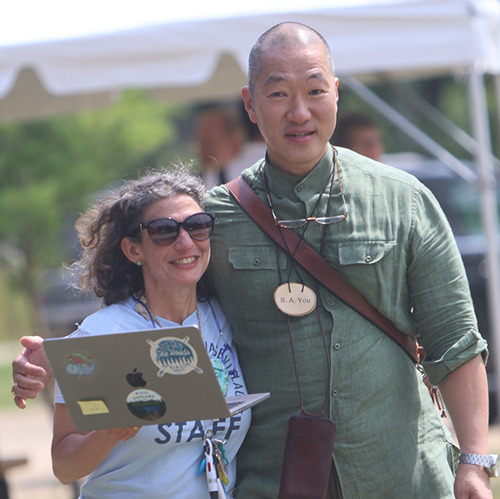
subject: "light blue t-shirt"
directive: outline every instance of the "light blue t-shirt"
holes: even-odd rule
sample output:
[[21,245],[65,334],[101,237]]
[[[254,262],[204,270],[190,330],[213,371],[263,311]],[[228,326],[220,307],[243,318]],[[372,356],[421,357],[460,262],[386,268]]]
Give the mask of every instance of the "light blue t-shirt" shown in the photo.
[[[215,420],[182,422],[143,426],[135,437],[125,442],[119,442],[97,468],[91,473],[81,489],[81,498],[166,498],[209,498],[205,474],[197,475],[203,456],[203,438],[205,430],[212,429],[215,438],[227,441],[224,447],[228,462],[229,482],[226,489],[228,499],[233,497],[231,493],[236,480],[236,455],[249,428],[251,416],[250,409],[230,418]],[[197,301],[202,323],[201,329],[209,356],[221,359],[230,376],[227,395],[241,395],[247,393],[236,353],[232,346],[232,330],[216,300],[210,300],[224,337],[220,333],[208,301]],[[123,302],[106,307],[86,318],[72,336],[80,336],[152,329],[153,323],[135,311],[136,302],[131,298]],[[197,315],[195,311],[181,325],[185,326],[198,325]],[[158,317],[161,327],[175,327],[180,325]],[[64,403],[64,399],[56,385],[55,403]],[[225,349],[226,341],[231,347],[231,351]]]

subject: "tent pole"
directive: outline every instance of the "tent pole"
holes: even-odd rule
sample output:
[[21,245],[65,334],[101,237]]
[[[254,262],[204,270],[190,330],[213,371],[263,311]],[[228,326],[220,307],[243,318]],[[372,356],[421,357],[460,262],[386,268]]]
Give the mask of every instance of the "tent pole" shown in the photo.
[[473,184],[478,180],[476,173],[445,149],[393,108],[356,78],[351,75],[343,72],[339,77],[341,84],[344,83],[371,106],[376,109],[389,120],[396,125],[405,133],[434,156],[445,164],[468,182]]
[[489,123],[487,112],[487,100],[483,76],[473,67],[469,76],[469,92],[472,122],[475,137],[479,145],[476,156],[479,178],[478,186],[481,193],[482,222],[487,244],[486,258],[488,307],[490,323],[490,335],[488,339],[490,343],[494,365],[494,378],[490,380],[490,391],[494,392],[496,397],[496,419],[500,418],[500,316],[500,255],[498,247],[498,209],[495,178],[491,152],[491,143]]
[[[420,113],[431,121],[459,145],[472,155],[476,155],[478,146],[476,140],[459,127],[412,89],[390,78],[384,80],[392,89],[404,98],[406,102],[410,103],[416,111]],[[497,101],[500,105],[500,77],[496,77],[498,88],[497,87],[498,97]],[[500,159],[493,157],[494,166],[500,166]]]
[[500,74],[498,74],[493,76],[494,97],[496,105],[496,117],[498,130],[500,130]]

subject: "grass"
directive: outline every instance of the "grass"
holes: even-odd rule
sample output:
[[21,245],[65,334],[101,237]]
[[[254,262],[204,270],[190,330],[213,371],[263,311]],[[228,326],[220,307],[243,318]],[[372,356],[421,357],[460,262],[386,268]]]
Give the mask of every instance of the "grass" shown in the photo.
[[11,364],[2,364],[0,367],[0,410],[9,406],[13,406],[13,398],[10,392],[12,387]]
[[32,313],[32,308],[27,298],[20,293],[12,283],[5,271],[0,266],[0,409],[8,407],[14,407],[10,391],[12,386],[11,365],[12,361],[21,348],[19,341],[20,337],[27,334],[32,334],[33,326],[31,321]]

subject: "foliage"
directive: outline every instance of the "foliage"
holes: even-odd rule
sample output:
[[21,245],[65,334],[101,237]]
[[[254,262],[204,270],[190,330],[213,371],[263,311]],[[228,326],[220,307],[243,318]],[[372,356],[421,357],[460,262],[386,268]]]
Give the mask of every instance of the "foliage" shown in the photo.
[[13,279],[8,277],[0,268],[0,342],[10,340],[15,340],[25,334],[31,334],[33,331],[32,314],[32,308],[26,296],[12,284]]
[[67,257],[68,248],[62,237],[61,230],[67,219],[84,210],[93,195],[109,184],[137,174],[137,170],[154,165],[143,163],[155,157],[152,153],[176,141],[175,119],[177,110],[150,99],[138,91],[128,91],[115,105],[102,110],[55,118],[47,121],[0,127],[0,248],[0,262],[11,279],[11,284],[28,296],[33,303],[38,303],[44,286],[43,271],[47,268],[60,266],[62,260]]

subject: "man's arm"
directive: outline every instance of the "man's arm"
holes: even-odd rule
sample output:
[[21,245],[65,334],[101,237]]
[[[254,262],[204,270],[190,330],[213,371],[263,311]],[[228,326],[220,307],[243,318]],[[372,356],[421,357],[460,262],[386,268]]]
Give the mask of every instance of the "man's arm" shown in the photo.
[[43,339],[39,336],[26,336],[21,338],[21,343],[24,348],[16,357],[12,364],[12,375],[14,383],[12,390],[15,404],[23,410],[26,406],[26,400],[36,398],[37,394],[42,391],[53,378],[53,372],[44,350],[43,345]]
[[[479,355],[463,365],[448,376],[439,387],[454,426],[461,452],[465,452],[484,455],[489,453],[488,438],[488,391],[486,371],[481,355]],[[475,465],[467,464],[459,464],[455,482],[455,495],[457,499],[492,498],[489,479],[483,468]]]

